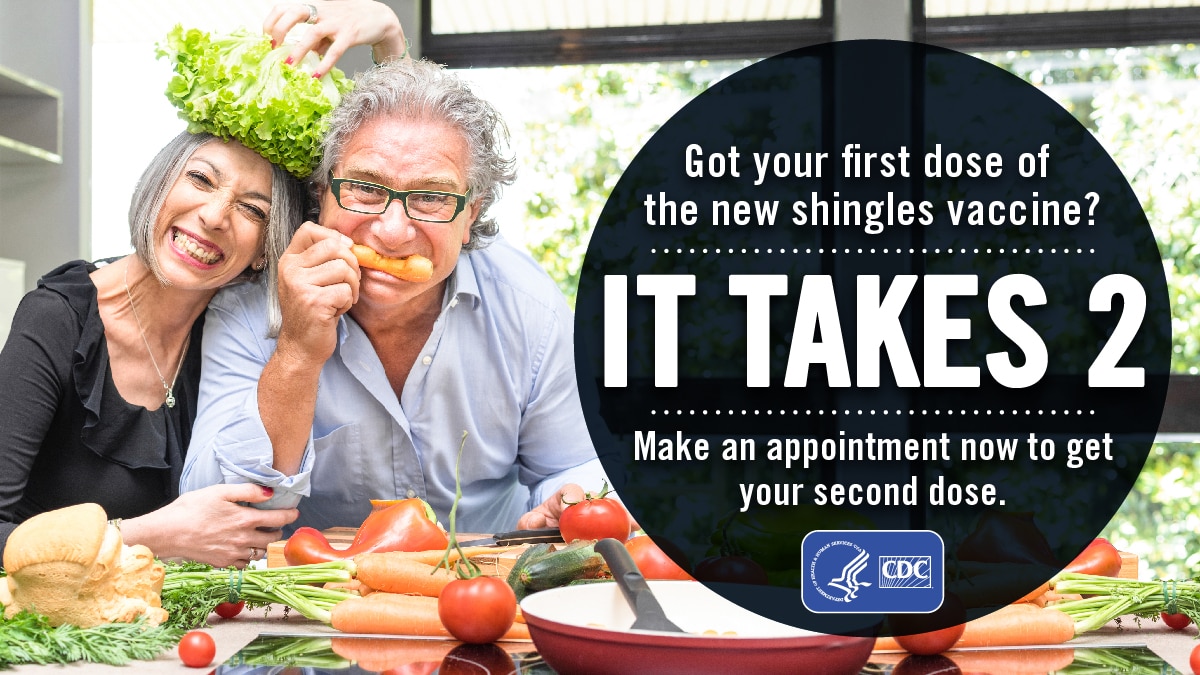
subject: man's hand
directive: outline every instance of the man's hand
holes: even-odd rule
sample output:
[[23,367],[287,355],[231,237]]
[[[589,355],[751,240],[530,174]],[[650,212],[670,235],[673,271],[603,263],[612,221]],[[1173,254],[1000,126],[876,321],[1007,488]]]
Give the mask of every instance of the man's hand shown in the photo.
[[[523,515],[517,522],[517,529],[533,529],[559,527],[559,519],[564,509],[569,505],[583,500],[585,495],[583,488],[575,484],[565,484],[551,497],[531,511]],[[641,528],[630,515],[631,532]]]
[[357,261],[350,251],[352,240],[336,231],[307,222],[298,229],[279,262],[278,290],[283,320],[277,350],[285,357],[308,363],[323,364],[332,353],[336,345],[336,326],[339,317],[351,308],[358,298],[359,284],[359,270]]

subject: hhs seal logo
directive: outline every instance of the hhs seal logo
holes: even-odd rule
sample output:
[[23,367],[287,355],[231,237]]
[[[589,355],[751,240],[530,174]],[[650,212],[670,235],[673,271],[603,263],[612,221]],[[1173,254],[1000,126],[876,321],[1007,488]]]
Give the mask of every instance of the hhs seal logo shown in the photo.
[[806,574],[802,597],[805,607],[815,613],[921,613],[935,611],[941,604],[944,590],[943,543],[937,532],[896,530],[878,531],[821,531],[809,532],[802,544]]

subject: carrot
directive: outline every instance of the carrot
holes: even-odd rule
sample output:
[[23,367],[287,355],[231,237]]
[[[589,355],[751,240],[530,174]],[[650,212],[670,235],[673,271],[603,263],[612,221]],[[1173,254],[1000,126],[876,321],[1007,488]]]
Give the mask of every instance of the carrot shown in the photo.
[[1052,590],[1048,590],[1039,596],[1029,601],[1029,602],[1043,608],[1056,602],[1060,602],[1083,599],[1081,594],[1061,594]]
[[346,590],[362,596],[367,595],[376,590],[368,586],[358,579],[353,579],[343,582],[326,582],[323,587],[327,589],[333,589]]
[[[1029,603],[1020,603],[1005,606],[990,614],[967,622],[963,634],[952,648],[1045,645],[1060,644],[1075,637],[1074,620],[1067,614],[1051,607],[1041,608]],[[881,651],[902,650],[893,637],[877,638],[874,649]]]
[[428,259],[415,254],[402,258],[393,258],[385,256],[365,245],[355,244],[350,248],[361,266],[380,270],[406,281],[419,282],[428,281],[432,275],[432,262]]
[[387,557],[388,554],[360,555],[356,560],[357,570],[356,579],[375,590],[393,593],[413,594],[438,597],[445,586],[456,578],[456,574],[447,569],[400,557]]
[[[344,600],[333,607],[331,624],[335,629],[348,633],[409,635],[416,636],[453,638],[443,625],[438,615],[438,598],[416,595],[407,595],[377,591],[367,596]],[[530,640],[526,624],[515,623],[500,640]]]
[[[443,559],[446,554],[444,548],[426,551],[414,551],[410,552],[398,551],[379,553],[364,553],[355,557],[356,564],[361,564],[361,558],[372,556],[384,556],[390,558],[401,558],[432,565],[438,565]],[[466,558],[475,558],[481,555],[489,554],[494,555],[505,553],[522,547],[519,546],[499,547],[491,546],[462,547]],[[451,550],[449,560],[450,564],[456,562],[460,557],[457,550]]]

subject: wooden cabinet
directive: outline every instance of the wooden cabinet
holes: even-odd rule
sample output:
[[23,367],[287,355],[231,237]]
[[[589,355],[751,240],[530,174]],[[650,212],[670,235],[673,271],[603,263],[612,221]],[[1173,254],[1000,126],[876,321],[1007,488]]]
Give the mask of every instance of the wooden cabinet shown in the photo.
[[16,165],[41,162],[62,163],[62,96],[59,91],[0,65],[0,165]]

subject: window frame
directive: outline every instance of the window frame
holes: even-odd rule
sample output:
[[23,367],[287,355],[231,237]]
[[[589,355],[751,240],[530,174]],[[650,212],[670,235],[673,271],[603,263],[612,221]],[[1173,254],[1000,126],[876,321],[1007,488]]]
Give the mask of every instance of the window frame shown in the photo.
[[[833,40],[837,0],[822,0],[819,19],[482,33],[432,34],[430,0],[420,0],[421,56],[453,68],[573,65],[603,63],[764,58],[798,48]],[[998,50],[1098,48],[1194,42],[1200,31],[1200,7],[1112,10],[926,18],[924,0],[911,0],[912,40],[965,52]],[[1158,439],[1163,442],[1200,441],[1200,375],[1171,374]]]

